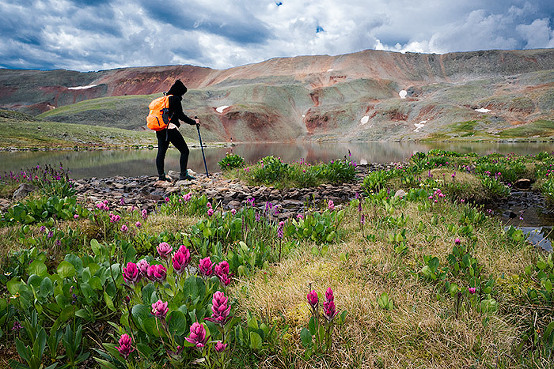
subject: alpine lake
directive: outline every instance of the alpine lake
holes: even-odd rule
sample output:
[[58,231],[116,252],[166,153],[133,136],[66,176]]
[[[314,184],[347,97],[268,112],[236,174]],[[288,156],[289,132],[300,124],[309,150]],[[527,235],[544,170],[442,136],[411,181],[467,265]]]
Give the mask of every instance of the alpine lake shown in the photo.
[[[440,149],[466,153],[472,152],[482,155],[494,153],[524,155],[533,155],[543,152],[554,152],[553,142],[424,142],[358,142],[342,143],[332,142],[312,143],[302,142],[300,143],[242,143],[204,147],[204,154],[199,146],[191,146],[188,167],[196,173],[215,172],[221,171],[217,163],[229,152],[242,156],[248,164],[254,164],[261,158],[272,155],[288,163],[303,160],[308,163],[317,163],[346,158],[360,164],[374,163],[387,164],[407,161],[416,152],[427,152],[432,149]],[[0,151],[0,174],[7,172],[24,170],[40,165],[62,166],[69,171],[71,178],[103,178],[117,176],[156,176],[155,164],[156,148],[148,149],[98,150]],[[540,246],[546,250],[552,251],[554,216],[554,209],[547,207],[542,196],[534,196],[535,200],[524,202],[519,200],[519,196],[530,197],[523,191],[512,191],[512,195],[504,203],[491,205],[507,227],[511,225],[522,229],[532,243]],[[166,154],[165,171],[179,171],[179,152],[171,147]]]

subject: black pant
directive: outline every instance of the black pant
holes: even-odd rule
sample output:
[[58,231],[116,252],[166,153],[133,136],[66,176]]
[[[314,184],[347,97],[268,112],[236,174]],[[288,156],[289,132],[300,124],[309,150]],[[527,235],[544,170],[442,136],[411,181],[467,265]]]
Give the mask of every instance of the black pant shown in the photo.
[[166,153],[170,143],[172,143],[180,152],[180,172],[181,176],[186,175],[188,162],[189,150],[187,145],[178,129],[165,129],[167,130],[157,131],[156,134],[158,142],[158,152],[156,158],[156,165],[159,177],[163,177],[165,175],[164,168],[164,161]]

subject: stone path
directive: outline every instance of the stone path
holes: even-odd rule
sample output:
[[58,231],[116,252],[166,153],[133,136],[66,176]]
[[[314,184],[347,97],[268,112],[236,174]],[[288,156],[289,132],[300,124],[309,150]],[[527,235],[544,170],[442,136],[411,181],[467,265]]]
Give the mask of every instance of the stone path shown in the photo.
[[[302,211],[307,203],[311,205],[316,204],[323,200],[332,200],[336,205],[354,199],[356,194],[361,192],[361,185],[364,177],[369,171],[388,168],[394,165],[371,164],[369,165],[358,165],[355,183],[336,185],[324,184],[315,188],[289,189],[279,190],[271,187],[259,186],[249,186],[242,184],[238,181],[226,179],[221,173],[214,173],[207,177],[203,174],[194,174],[197,180],[191,181],[180,181],[172,182],[158,181],[156,177],[143,176],[135,177],[127,177],[119,176],[100,179],[94,178],[75,180],[76,190],[79,201],[91,209],[99,201],[108,200],[111,208],[128,208],[133,206],[151,211],[155,209],[157,205],[164,202],[166,197],[174,193],[186,193],[190,191],[200,195],[205,194],[213,204],[225,210],[234,208],[238,209],[247,204],[247,199],[253,197],[258,206],[265,206],[265,202],[270,202],[274,205],[279,205],[280,209],[279,219],[293,216]],[[176,173],[168,172],[171,178],[178,177]]]

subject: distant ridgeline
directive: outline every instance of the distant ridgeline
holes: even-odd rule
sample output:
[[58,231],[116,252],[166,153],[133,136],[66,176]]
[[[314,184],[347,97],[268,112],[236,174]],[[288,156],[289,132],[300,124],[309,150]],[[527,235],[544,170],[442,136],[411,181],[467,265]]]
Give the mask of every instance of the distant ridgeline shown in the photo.
[[122,128],[133,130],[144,129],[148,103],[170,87],[174,80],[180,79],[190,88],[182,103],[187,113],[200,116],[207,139],[221,141],[265,141],[328,140],[355,141],[425,139],[509,139],[522,137],[549,141],[554,135],[554,48],[522,51],[485,51],[443,54],[400,53],[369,50],[340,56],[307,56],[271,59],[263,62],[222,70],[191,66],[177,66],[128,68],[86,73],[71,71],[0,70],[0,108],[24,112],[45,120]]

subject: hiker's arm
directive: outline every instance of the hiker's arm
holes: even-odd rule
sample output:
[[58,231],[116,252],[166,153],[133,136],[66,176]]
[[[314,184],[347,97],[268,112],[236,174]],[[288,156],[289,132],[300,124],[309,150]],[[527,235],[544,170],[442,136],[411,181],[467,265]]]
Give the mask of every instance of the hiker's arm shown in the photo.
[[[175,107],[175,111],[174,118],[176,118],[181,121],[182,121],[191,125],[195,125],[196,121],[193,119],[189,117],[183,112],[182,107],[180,103],[177,103]],[[175,123],[179,126],[177,119]]]

